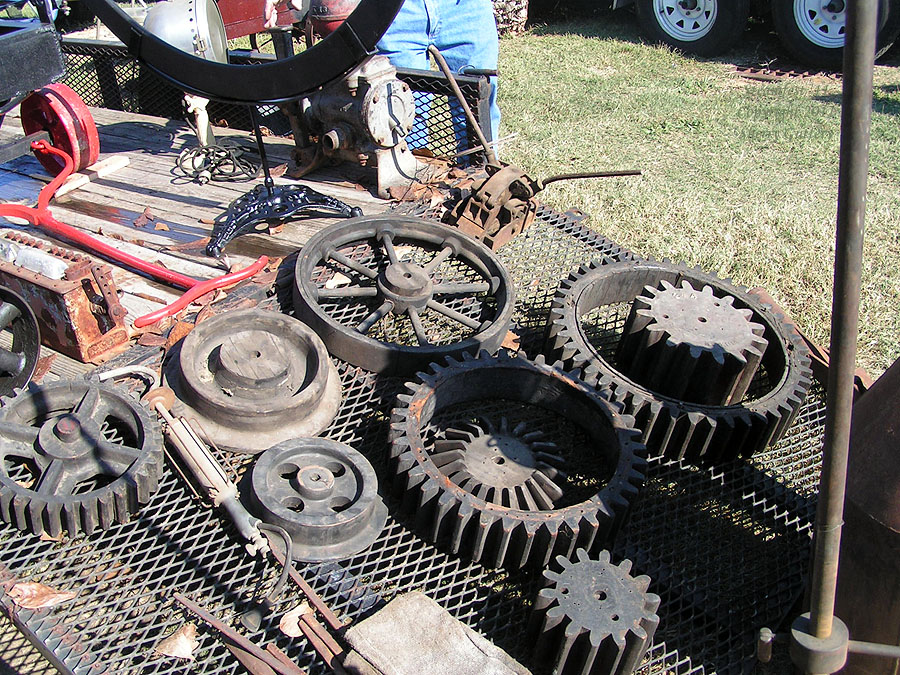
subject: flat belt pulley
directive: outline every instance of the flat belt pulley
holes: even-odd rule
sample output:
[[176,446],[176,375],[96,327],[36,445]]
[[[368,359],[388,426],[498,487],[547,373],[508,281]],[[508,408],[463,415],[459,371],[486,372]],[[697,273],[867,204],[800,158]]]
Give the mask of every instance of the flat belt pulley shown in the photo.
[[[462,362],[448,359],[446,365],[435,364],[407,386],[407,394],[398,395],[398,405],[392,412],[390,456],[396,490],[402,495],[403,504],[431,540],[440,542],[452,551],[490,567],[545,566],[555,554],[570,556],[578,546],[591,550],[609,541],[623,522],[646,473],[645,447],[640,443],[631,418],[577,377],[548,364],[500,353],[497,357],[464,355]],[[490,410],[506,410],[522,418],[513,425],[503,412],[493,420],[461,427],[455,417],[491,418]],[[549,419],[559,425],[559,417],[566,421],[565,429],[553,436],[539,432],[536,421]],[[580,463],[567,460],[576,456],[575,434],[582,436],[577,449]],[[568,480],[560,465],[579,481]]]
[[13,399],[4,400],[0,413],[0,518],[23,530],[57,536],[64,530],[73,536],[81,532],[88,534],[126,521],[155,492],[162,467],[163,449],[161,434],[154,416],[131,396],[117,387],[93,381],[60,381],[44,385],[32,384]]
[[[79,171],[97,162],[101,145],[93,117],[81,98],[69,86],[59,83],[52,83],[37,90],[23,100],[20,106],[21,123],[26,136],[42,131],[48,132],[53,146],[63,151],[73,159],[75,171]],[[37,153],[37,158],[51,175],[56,176],[64,169],[65,164],[58,156],[47,153]]]
[[299,438],[280,443],[263,453],[258,459],[252,471],[250,492],[254,510],[264,522],[284,528],[292,538],[294,560],[310,562],[347,559],[370,546],[377,538],[386,523],[387,509],[377,493],[377,479],[373,468],[363,455],[349,446],[329,439],[315,438]]
[[8,288],[0,285],[0,331],[8,330],[11,334],[11,343],[9,348],[0,348],[0,396],[7,396],[28,383],[33,375],[40,353],[40,333],[36,317],[24,298]]
[[331,226],[315,234],[300,251],[295,268],[294,307],[296,316],[321,335],[331,354],[374,372],[409,375],[438,358],[498,349],[507,333],[514,308],[514,293],[509,276],[497,257],[482,244],[453,229],[425,219],[399,216],[354,218]]
[[282,313],[248,308],[215,316],[199,324],[184,340],[177,355],[168,362],[165,371],[166,381],[178,398],[172,409],[174,414],[198,421],[203,433],[220,448],[241,452],[258,453],[285,439],[318,434],[328,426],[336,414],[341,401],[341,385],[337,371],[320,339],[308,326]]
[[[629,261],[609,264],[594,262],[577,270],[562,281],[551,306],[547,353],[570,367],[580,367],[634,417],[650,452],[673,459],[706,464],[748,456],[777,441],[790,425],[805,396],[811,381],[809,352],[796,330],[779,314],[740,287],[697,268],[657,261]],[[622,325],[616,317],[628,317]]]

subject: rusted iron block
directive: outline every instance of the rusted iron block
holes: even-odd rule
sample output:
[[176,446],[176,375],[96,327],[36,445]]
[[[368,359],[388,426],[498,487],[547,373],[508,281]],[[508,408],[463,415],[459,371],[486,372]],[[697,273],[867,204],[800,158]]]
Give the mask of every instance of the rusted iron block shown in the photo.
[[127,348],[130,336],[124,321],[126,311],[119,302],[110,266],[97,264],[88,257],[15,232],[4,232],[0,240],[40,251],[65,262],[67,266],[62,279],[55,279],[0,258],[0,282],[25,298],[35,313],[40,327],[42,344],[79,361],[96,364],[102,363]]

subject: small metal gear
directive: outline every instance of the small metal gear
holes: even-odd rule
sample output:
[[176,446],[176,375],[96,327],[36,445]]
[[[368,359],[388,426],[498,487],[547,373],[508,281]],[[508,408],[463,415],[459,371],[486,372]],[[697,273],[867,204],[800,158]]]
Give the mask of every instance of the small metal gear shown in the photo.
[[[434,364],[406,387],[409,393],[398,395],[398,405],[392,413],[390,454],[397,488],[403,495],[403,506],[412,513],[433,542],[448,537],[450,550],[490,567],[520,568],[527,564],[542,567],[556,554],[570,556],[576,547],[591,549],[607,542],[625,519],[630,503],[643,483],[646,468],[645,449],[633,427],[633,420],[577,376],[545,363],[542,357],[535,361],[502,352],[494,358],[483,352],[476,357],[465,355],[462,361],[447,359],[446,365]],[[540,409],[571,422],[585,432],[593,455],[606,461],[605,475],[595,477],[586,500],[555,508],[552,501],[565,492],[553,479],[563,478],[555,468],[560,460],[540,453],[549,448],[521,427],[495,429],[463,430],[464,438],[453,438],[459,430],[452,426],[436,439],[431,424],[436,415],[460,405],[475,405],[487,398]],[[519,465],[496,473],[507,463]],[[485,447],[496,442],[497,449]]]
[[[605,264],[597,261],[579,268],[562,281],[552,303],[546,352],[553,358],[562,360],[566,368],[584,367],[585,376],[633,415],[651,454],[698,463],[712,463],[750,456],[782,437],[799,409],[812,380],[808,350],[799,334],[784,318],[745,290],[702,270],[672,263],[647,260]],[[657,288],[664,280],[676,288],[686,279],[694,289],[709,286],[717,299],[732,296],[732,308],[752,310],[752,323],[762,324],[767,345],[757,374],[743,400],[727,405],[711,405],[682,400],[645,386],[626,375],[615,354],[622,330],[615,316],[629,313],[632,303],[648,285]]]
[[734,297],[728,295],[716,296],[708,284],[698,290],[685,278],[677,288],[663,278],[657,287],[648,286],[635,298],[618,346],[617,359],[621,368],[630,378],[654,391],[673,398],[708,405],[728,405],[742,400],[757,370],[767,345],[762,324],[753,321],[753,310],[734,307]]
[[57,536],[64,530],[73,536],[80,532],[88,534],[126,521],[156,491],[163,460],[162,437],[155,417],[129,394],[111,385],[85,380],[81,381],[60,381],[44,385],[31,385],[0,408],[0,518],[23,530]]
[[609,551],[601,550],[597,560],[592,560],[584,549],[578,549],[576,563],[561,556],[556,559],[560,572],[544,570],[549,585],[540,591],[533,608],[530,627],[531,636],[535,641],[535,659],[541,662],[554,664],[553,673],[560,675],[628,675],[639,666],[659,623],[657,612],[660,602],[659,596],[647,592],[651,579],[645,575],[634,577],[630,575],[632,563],[625,558],[618,566],[611,564]]

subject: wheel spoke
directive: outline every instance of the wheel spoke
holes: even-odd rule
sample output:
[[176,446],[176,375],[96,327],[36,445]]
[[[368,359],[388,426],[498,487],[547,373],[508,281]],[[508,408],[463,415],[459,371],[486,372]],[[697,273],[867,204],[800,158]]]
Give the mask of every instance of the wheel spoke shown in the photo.
[[74,476],[71,472],[66,470],[66,463],[58,459],[54,459],[49,464],[42,472],[36,484],[32,489],[36,492],[43,495],[70,494],[72,486],[76,482]]
[[15,376],[21,373],[24,368],[27,359],[25,353],[17,353],[6,349],[0,348],[0,374],[5,374]]
[[363,334],[367,333],[371,328],[387,314],[390,312],[394,305],[392,301],[386,300],[381,306],[366,317],[356,328],[357,331]]
[[433,259],[423,266],[423,270],[429,275],[448,257],[453,253],[453,248],[449,246],[445,246],[435,255]]
[[399,259],[394,247],[391,235],[385,232],[381,234],[381,241],[389,260],[391,264],[399,264]]
[[489,292],[491,287],[488,282],[474,282],[470,283],[440,283],[433,286],[433,294],[458,295],[484,293]]
[[4,302],[0,302],[0,331],[4,330],[16,319],[21,316],[20,310],[13,304]]
[[328,299],[353,298],[372,297],[376,296],[378,292],[377,286],[352,286],[351,287],[335,288],[332,289],[322,288],[317,289],[317,296],[319,300]]
[[426,334],[425,329],[420,316],[417,310],[411,307],[407,311],[411,322],[418,342],[420,346],[425,346],[430,344]]
[[481,323],[445,305],[434,300],[429,300],[426,306],[461,324],[474,330],[481,328]]
[[24,459],[33,458],[35,454],[35,445],[40,428],[26,424],[4,421],[0,421],[0,455],[20,457]]
[[109,465],[109,474],[120,474],[125,472],[141,455],[141,451],[136,448],[111,442],[104,439],[100,439],[97,444],[97,450],[98,460],[103,463]]
[[350,258],[344,254],[335,250],[330,250],[326,256],[326,260],[333,260],[356,272],[365,277],[373,279],[378,277],[377,271]]
[[81,400],[76,405],[72,412],[78,416],[84,418],[96,418],[100,404],[100,393],[97,387],[89,385]]

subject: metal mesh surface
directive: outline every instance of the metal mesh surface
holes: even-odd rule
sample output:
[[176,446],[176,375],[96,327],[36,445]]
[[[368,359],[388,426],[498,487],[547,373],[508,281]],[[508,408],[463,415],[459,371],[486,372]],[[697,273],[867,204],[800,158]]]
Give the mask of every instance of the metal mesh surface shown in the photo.
[[[61,44],[67,70],[61,81],[77,92],[87,105],[174,119],[186,119],[182,92],[129,54],[123,45],[113,42],[64,38]],[[417,125],[407,139],[410,147],[426,149],[436,157],[450,158],[479,144],[474,131],[465,124],[457,102],[446,79],[440,73],[408,69],[398,69],[398,77],[409,85],[415,96],[418,116],[427,122]],[[247,106],[211,101],[207,108],[211,122],[215,125],[246,130],[253,130]],[[485,78],[460,76],[456,79],[470,107],[479,121],[489,119],[488,97],[490,89]],[[291,132],[290,123],[277,106],[258,106],[260,123],[275,135],[288,136]],[[261,63],[268,58],[264,54],[230,52],[231,62],[237,64]]]
[[[757,629],[779,624],[803,590],[819,468],[824,409],[822,392],[814,388],[789,432],[778,445],[751,459],[712,469],[700,469],[652,459],[646,484],[613,548],[614,562],[626,556],[634,561],[635,574],[648,573],[653,580],[649,590],[662,596],[661,624],[641,673],[739,673],[751,666]],[[191,618],[176,607],[171,594],[179,591],[229,622],[274,581],[277,570],[246,555],[235,533],[216,512],[203,508],[167,466],[159,491],[132,522],[92,536],[59,542],[48,541],[4,527],[0,528],[0,574],[78,592],[77,598],[50,610],[18,610],[19,621],[72,672],[237,673],[244,672],[211,631],[201,624],[195,663],[185,663],[153,656],[152,646]],[[390,411],[403,383],[339,363],[344,398],[337,418],[323,435],[348,444],[365,454],[375,467],[391,515],[378,541],[369,550],[341,563],[299,565],[300,571],[344,621],[357,621],[399,593],[419,589],[527,665],[529,645],[523,641],[530,605],[541,583],[538,571],[491,571],[452,557],[419,537],[390,493],[385,461]],[[559,280],[578,265],[593,258],[609,260],[629,254],[565,216],[542,209],[534,226],[499,252],[518,289],[515,329],[528,353],[535,356],[542,347],[549,302]],[[301,594],[293,587],[276,609],[274,622],[247,636],[258,643],[274,641],[310,673],[327,672],[304,639],[287,639],[277,630],[277,616],[300,602]],[[566,426],[537,420],[551,441],[565,442]],[[251,461],[243,457],[224,458],[232,469],[243,474]],[[135,348],[129,358],[153,359],[154,351]],[[122,365],[128,353],[110,365]],[[265,302],[277,306],[276,296]]]

